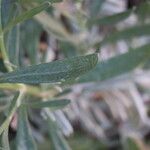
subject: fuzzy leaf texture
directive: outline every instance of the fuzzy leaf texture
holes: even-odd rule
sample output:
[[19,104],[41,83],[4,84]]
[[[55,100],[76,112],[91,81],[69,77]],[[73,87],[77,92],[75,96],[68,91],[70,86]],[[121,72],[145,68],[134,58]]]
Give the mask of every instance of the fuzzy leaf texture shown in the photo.
[[8,73],[7,73],[0,77],[0,83],[26,83],[30,84],[47,83],[51,83],[64,82],[70,80],[75,79],[81,75],[84,74],[95,67],[97,63],[98,59],[98,58],[97,54],[90,54],[90,55],[75,57],[63,60],[56,61],[49,63],[45,63],[37,65],[35,65],[24,68]]

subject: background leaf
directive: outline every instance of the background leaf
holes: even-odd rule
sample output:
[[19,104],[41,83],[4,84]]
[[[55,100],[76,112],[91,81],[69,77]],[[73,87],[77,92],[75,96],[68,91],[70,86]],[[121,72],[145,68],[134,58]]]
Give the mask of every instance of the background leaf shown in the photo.
[[17,131],[16,146],[16,150],[35,150],[37,149],[35,145],[34,140],[33,140],[31,131],[29,125],[27,118],[27,115],[26,108],[21,106],[19,109],[19,113],[18,124]]
[[150,24],[143,24],[145,25],[132,26],[134,27],[127,28],[121,31],[117,31],[116,33],[116,31],[112,33],[111,34],[111,35],[105,37],[100,44],[102,45],[106,44],[113,43],[119,40],[124,40],[128,39],[128,40],[135,37],[144,36],[149,36],[150,34]]
[[53,149],[56,150],[71,150],[67,143],[66,142],[60,130],[55,121],[52,121],[49,117],[48,122],[48,124],[49,134],[53,143]]
[[122,74],[131,71],[137,67],[138,66],[143,64],[150,59],[150,45],[148,44],[134,50],[132,50],[124,54],[119,55],[111,58],[105,61],[101,62],[98,63],[95,69],[80,78],[79,82],[93,82],[106,80]]
[[18,16],[13,20],[12,19],[10,23],[9,21],[9,24],[4,28],[4,32],[8,31],[10,29],[19,23],[29,19],[36,15],[42,11],[48,8],[50,5],[48,2],[46,2],[36,7],[29,10]]
[[55,109],[60,109],[64,107],[70,103],[70,100],[64,99],[60,99],[62,100],[51,100],[47,101],[39,102],[26,103],[23,105],[28,106],[34,108],[41,108],[48,107],[52,109],[52,110]]

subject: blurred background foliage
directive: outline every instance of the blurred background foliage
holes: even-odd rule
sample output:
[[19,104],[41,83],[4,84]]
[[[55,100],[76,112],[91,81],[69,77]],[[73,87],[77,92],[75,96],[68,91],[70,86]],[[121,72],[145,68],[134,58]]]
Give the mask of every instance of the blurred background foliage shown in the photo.
[[[62,110],[50,111],[51,118],[55,118],[56,121],[50,120],[46,123],[42,109],[32,109],[30,106],[27,111],[20,109],[18,113],[15,113],[9,127],[9,138],[12,149],[16,149],[15,143],[19,145],[28,144],[30,146],[23,149],[36,150],[31,141],[34,139],[38,145],[38,150],[48,150],[51,146],[51,150],[109,150],[119,150],[123,149],[128,150],[148,150],[150,138],[150,81],[149,77],[150,73],[149,69],[150,57],[150,4],[149,0],[65,0],[49,0],[50,4],[45,2],[45,0],[2,0],[1,9],[1,13],[2,27],[4,31],[5,46],[9,57],[9,62],[4,62],[2,51],[0,55],[0,68],[1,74],[8,72],[5,63],[15,69],[31,65],[39,64],[92,53],[98,53],[99,61],[95,68],[75,80],[68,81],[64,81],[60,84],[33,84],[30,86],[40,87],[40,90],[29,88],[27,94],[24,99],[29,103],[40,100],[40,92],[47,90],[44,94],[49,96],[51,100],[59,98],[72,100],[70,104]],[[0,99],[0,120],[1,124],[8,112],[7,107],[13,98],[14,92],[20,87],[1,86]],[[28,129],[25,135],[19,133]],[[17,127],[17,120],[22,126]],[[24,144],[21,140],[29,139]],[[28,115],[28,119],[27,124],[21,120],[27,120]],[[39,95],[35,96],[38,90]],[[36,11],[41,13],[36,15]],[[33,134],[33,139],[29,135]],[[29,131],[29,125],[31,130]]]

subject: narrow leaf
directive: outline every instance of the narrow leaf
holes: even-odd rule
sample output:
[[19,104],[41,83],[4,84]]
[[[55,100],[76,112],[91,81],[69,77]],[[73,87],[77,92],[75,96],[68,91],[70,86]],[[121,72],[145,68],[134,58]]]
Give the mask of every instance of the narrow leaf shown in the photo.
[[[35,2],[40,3],[45,2],[45,0],[18,0],[18,2],[22,3],[26,3],[27,4]],[[62,2],[62,0],[46,0],[51,3],[55,3]]]
[[70,150],[70,148],[62,134],[58,126],[55,121],[53,121],[49,118],[48,120],[49,134],[51,138],[52,142],[54,148],[52,149],[57,150]]
[[2,146],[4,150],[10,150],[9,142],[8,135],[8,129],[9,131],[8,127],[3,133],[2,138]]
[[59,109],[64,107],[70,103],[70,100],[64,99],[60,100],[54,100],[39,102],[28,103],[24,104],[24,105],[34,108],[40,108],[49,107],[53,109]]
[[50,3],[48,2],[46,2],[36,7],[31,9],[32,10],[29,10],[22,14],[17,17],[9,23],[6,27],[5,29],[4,27],[4,32],[8,31],[10,29],[17,24],[24,21],[29,19],[41,12],[46,9],[50,6]]
[[112,15],[100,18],[96,18],[92,19],[89,20],[88,25],[90,25],[90,26],[94,24],[101,25],[111,25],[111,27],[113,23],[114,24],[118,23],[123,20],[129,17],[133,10],[128,10],[126,11]]
[[117,31],[116,33],[116,31],[112,33],[108,36],[105,37],[101,43],[101,45],[102,45],[115,42],[119,40],[124,40],[128,39],[128,40],[135,37],[142,36],[149,36],[150,34],[150,24],[143,24],[145,25],[140,25],[131,27],[123,30],[121,31]]
[[150,59],[150,44],[148,44],[136,49],[137,50],[132,50],[124,54],[119,55],[109,59],[109,60],[104,61],[97,64],[96,68],[92,70],[92,71],[85,75],[80,78],[79,82],[90,82],[101,81],[109,79],[120,75],[124,73],[127,73],[131,71],[140,65],[144,63],[148,60]]
[[140,25],[131,27],[123,30],[121,31],[119,31],[112,33],[108,36],[104,38],[104,39],[100,44],[102,45],[115,42],[119,40],[124,40],[122,39],[126,40],[124,39],[129,39],[140,36],[149,36],[150,34],[150,24],[143,24],[145,25]]
[[104,0],[93,0],[95,1],[91,1],[90,10],[90,15],[91,17],[95,17],[99,15],[98,14],[102,6],[102,4],[106,1]]
[[91,54],[89,55],[76,57],[63,60],[55,61],[50,63],[46,63],[37,65],[35,65],[17,70],[3,75],[3,76],[0,77],[0,82],[3,83],[7,82],[8,83],[49,83],[64,82],[67,80],[75,79],[76,78],[92,69],[96,66],[98,59],[98,58],[97,54]]
[[33,140],[30,128],[29,129],[29,124],[27,119],[27,115],[26,108],[22,106],[19,109],[18,127],[17,132],[16,150],[36,150],[36,147]]

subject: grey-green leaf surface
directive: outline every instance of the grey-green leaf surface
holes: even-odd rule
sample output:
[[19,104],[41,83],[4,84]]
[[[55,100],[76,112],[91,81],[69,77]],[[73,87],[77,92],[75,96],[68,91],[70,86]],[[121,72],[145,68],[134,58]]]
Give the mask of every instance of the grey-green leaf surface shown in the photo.
[[70,100],[64,99],[60,99],[62,100],[52,100],[40,102],[37,102],[27,103],[23,105],[28,106],[34,108],[41,108],[48,107],[52,109],[52,110],[55,109],[60,109],[64,107],[70,103]]
[[90,25],[90,26],[94,24],[99,25],[111,25],[112,26],[114,24],[118,23],[123,20],[129,17],[131,13],[133,10],[128,10],[126,11],[112,15],[100,18],[97,18],[91,19],[88,21],[88,25]]
[[70,80],[75,79],[81,75],[85,74],[96,66],[98,59],[98,57],[96,53],[88,55],[76,57],[63,60],[56,61],[49,63],[45,63],[37,65],[35,65],[24,68],[8,73],[7,73],[0,77],[0,82],[3,83],[29,83],[33,84],[40,83],[52,83],[63,82]]
[[52,121],[49,117],[48,120],[48,124],[49,134],[52,141],[53,146],[53,150],[71,150],[65,139],[62,134],[58,126],[55,121]]
[[9,142],[8,135],[8,128],[3,132],[2,139],[2,148],[5,150],[10,150]]
[[[29,20],[27,21],[23,24],[21,26],[20,43],[20,50],[23,54],[24,51],[24,55],[27,54],[29,58],[30,64],[37,64],[37,60],[39,62],[37,58],[38,58],[37,56],[39,44],[39,41],[41,33],[43,30],[42,26],[38,24],[39,23],[34,20]],[[23,63],[23,59],[21,56],[20,61],[22,65]]]
[[85,75],[82,76],[79,80],[79,82],[93,82],[106,80],[120,75],[124,73],[127,73],[131,71],[140,65],[144,64],[144,63],[150,59],[150,44],[146,45],[145,45],[134,50],[132,50],[124,54],[119,55],[109,59],[105,61],[99,62],[95,68],[90,72]]
[[46,9],[50,6],[50,3],[49,2],[45,2],[45,3],[39,5],[39,6],[32,8],[32,9],[25,12],[17,17],[13,20],[4,28],[4,32],[8,31],[10,29],[16,25],[17,24],[24,21],[29,19],[41,12]]
[[[18,2],[23,3],[29,4],[30,3],[34,2],[41,3],[45,2],[45,0],[18,0]],[[62,0],[46,0],[51,3],[55,3],[62,2]]]
[[149,36],[150,34],[150,24],[143,24],[145,25],[132,26],[134,27],[127,28],[121,31],[114,32],[105,37],[100,44],[102,45],[115,42],[119,40],[124,40],[128,39],[128,40],[135,37],[144,36]]
[[10,62],[14,65],[18,66],[19,54],[19,47],[20,49],[19,45],[20,46],[19,42],[20,34],[20,25],[15,26],[8,34],[7,45],[7,47],[8,53]]
[[35,150],[37,149],[35,145],[34,140],[33,140],[31,131],[29,125],[28,121],[27,116],[26,108],[22,106],[19,109],[19,114],[17,131],[16,146],[16,150]]
[[144,2],[146,3],[143,3],[139,6],[138,7],[133,9],[129,9],[125,11],[115,14],[107,16],[101,17],[103,18],[97,18],[99,17],[95,18],[89,19],[88,24],[90,26],[94,24],[99,25],[109,25],[111,26],[120,22],[128,18],[132,13],[136,13],[139,17],[143,18],[149,15],[150,13],[150,3],[148,2]]
[[91,1],[90,10],[90,17],[92,17],[92,18],[97,16],[102,6],[102,4],[106,1],[104,0],[93,0],[95,1]]

